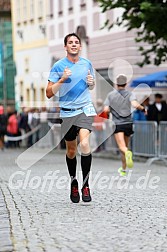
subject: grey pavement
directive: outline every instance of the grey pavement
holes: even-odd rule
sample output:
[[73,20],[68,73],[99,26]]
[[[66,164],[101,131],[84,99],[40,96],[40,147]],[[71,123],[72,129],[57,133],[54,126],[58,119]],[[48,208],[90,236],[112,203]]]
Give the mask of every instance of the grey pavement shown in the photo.
[[[33,159],[33,153],[44,157],[28,169],[23,170],[24,167],[19,168],[16,162],[18,157],[22,154],[23,150],[6,150],[0,153],[0,252],[53,252],[61,251],[64,252],[93,252],[97,251],[112,252],[153,252],[151,251],[163,252],[167,252],[167,220],[166,216],[167,202],[167,167],[157,163],[147,167],[145,163],[135,162],[134,170],[129,170],[127,178],[119,177],[117,171],[120,165],[120,161],[112,158],[101,158],[94,155],[90,180],[91,190],[93,199],[91,203],[85,203],[81,201],[77,204],[71,203],[69,197],[69,180],[65,163],[65,152],[55,150],[44,156],[47,151],[47,149],[33,149],[32,155],[28,154],[26,161]],[[78,154],[78,176],[80,187],[82,183],[80,164],[80,157]]]

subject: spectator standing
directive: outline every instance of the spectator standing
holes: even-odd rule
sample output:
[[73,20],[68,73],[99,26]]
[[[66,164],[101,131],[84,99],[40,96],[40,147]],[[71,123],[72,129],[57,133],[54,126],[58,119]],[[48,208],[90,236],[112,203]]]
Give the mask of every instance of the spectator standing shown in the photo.
[[155,121],[159,124],[160,121],[167,121],[167,106],[166,102],[162,100],[163,96],[161,94],[157,93],[156,95],[155,93],[155,102],[151,105],[149,106],[148,111],[147,120],[150,121]]
[[[29,110],[27,108],[23,108],[23,112],[20,114],[19,121],[19,128],[21,132],[22,137],[25,133],[27,133],[31,131],[31,129],[28,122],[28,114]],[[28,138],[28,140],[24,142],[24,139],[23,141],[26,146],[26,147],[30,147],[31,145],[30,140],[31,142],[31,138]]]
[[[17,111],[13,111],[15,112],[11,112],[9,115],[7,125],[7,136],[12,137],[17,137],[18,135],[19,128],[18,125]],[[7,147],[16,147],[18,146],[18,142],[13,140],[11,142],[10,139],[7,143]]]
[[7,131],[7,115],[5,115],[3,106],[0,106],[0,149],[3,150],[4,148],[4,136],[6,135]]
[[[32,110],[32,114],[31,127],[33,129],[39,126],[40,124],[40,116],[39,109],[36,108]],[[34,132],[33,137],[33,141],[32,139],[33,144],[37,142],[38,142],[40,137],[39,136],[40,129],[38,129]]]

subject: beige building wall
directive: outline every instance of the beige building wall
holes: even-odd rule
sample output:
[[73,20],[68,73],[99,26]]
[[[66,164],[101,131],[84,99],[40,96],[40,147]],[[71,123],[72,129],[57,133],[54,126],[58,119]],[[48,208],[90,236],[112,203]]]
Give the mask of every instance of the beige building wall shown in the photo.
[[16,101],[18,108],[22,106],[41,106],[46,104],[46,99],[44,99],[43,92],[46,86],[45,72],[49,71],[51,59],[49,53],[48,47],[47,30],[47,21],[50,17],[50,8],[49,1],[45,0],[24,0],[26,1],[18,0],[12,0],[12,10],[13,32],[14,58],[16,65],[17,73],[15,81],[16,83]]
[[[119,8],[113,11],[111,10],[105,13],[101,13],[101,9],[98,5],[97,1],[91,0],[58,0],[54,2],[54,16],[48,23],[49,46],[51,54],[57,59],[61,58],[65,56],[63,45],[63,39],[65,35],[72,32],[76,32],[78,27],[84,26],[86,34],[86,38],[81,40],[86,43],[86,51],[84,43],[84,51],[82,51],[81,56],[86,56],[91,60],[95,69],[107,79],[107,81],[114,81],[117,74],[124,71],[129,77],[129,82],[138,77],[150,73],[162,70],[166,70],[167,64],[164,64],[158,67],[151,65],[146,66],[142,68],[138,67],[136,63],[142,59],[138,50],[139,45],[135,43],[134,39],[136,36],[135,31],[128,32],[122,27],[115,27],[110,30],[106,29],[101,29],[104,25],[105,19],[109,19],[111,23],[119,16],[120,16],[122,11]],[[100,97],[104,98],[111,89],[111,86],[98,77],[96,89],[94,96],[95,99]],[[108,74],[108,68],[110,73]]]
[[[92,62],[94,67],[98,72],[96,89],[91,93],[94,100],[98,98],[105,98],[106,94],[111,90],[111,83],[114,82],[116,76],[120,71],[128,74],[129,82],[137,77],[160,70],[166,70],[167,64],[157,67],[150,65],[140,68],[135,64],[142,59],[138,51],[138,45],[133,41],[136,35],[134,31],[127,33],[123,27],[115,27],[110,30],[106,28],[101,30],[107,18],[112,22],[121,14],[121,10],[117,9],[113,11],[109,11],[105,13],[101,13],[101,9],[96,0],[24,0],[12,0],[13,39],[14,45],[14,55],[17,71],[16,80],[16,100],[18,107],[22,105],[35,106],[35,103],[44,104],[48,105],[48,101],[45,97],[44,91],[47,83],[48,72],[55,61],[65,56],[63,41],[66,34],[73,32],[78,32],[82,39],[82,48],[81,56],[89,58]],[[107,82],[102,79],[105,78]]]

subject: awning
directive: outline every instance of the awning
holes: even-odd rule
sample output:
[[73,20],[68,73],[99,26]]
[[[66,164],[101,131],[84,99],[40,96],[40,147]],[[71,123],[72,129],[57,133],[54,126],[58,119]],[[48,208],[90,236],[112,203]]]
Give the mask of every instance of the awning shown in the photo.
[[153,88],[167,88],[167,71],[159,71],[161,72],[157,72],[150,74],[144,76],[136,79],[132,81],[132,84],[131,82],[130,87],[136,87],[140,84],[146,84]]

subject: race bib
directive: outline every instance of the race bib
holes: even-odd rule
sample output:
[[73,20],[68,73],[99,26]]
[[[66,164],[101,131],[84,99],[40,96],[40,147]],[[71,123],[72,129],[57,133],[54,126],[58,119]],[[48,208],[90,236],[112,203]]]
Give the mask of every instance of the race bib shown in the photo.
[[89,104],[82,109],[86,116],[93,116],[97,115],[94,107],[93,104]]

